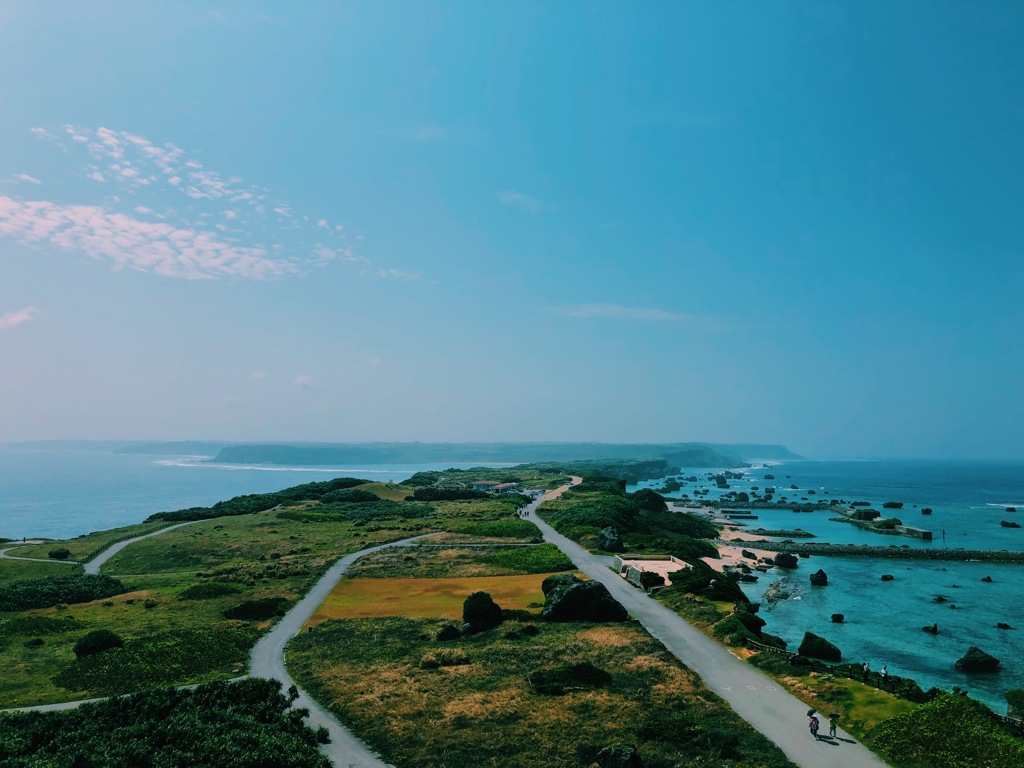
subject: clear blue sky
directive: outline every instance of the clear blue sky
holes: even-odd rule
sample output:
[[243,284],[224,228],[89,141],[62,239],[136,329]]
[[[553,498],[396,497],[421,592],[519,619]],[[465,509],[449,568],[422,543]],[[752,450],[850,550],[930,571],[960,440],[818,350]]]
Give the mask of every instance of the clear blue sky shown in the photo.
[[0,7],[0,439],[103,438],[270,440],[539,440],[780,442],[808,456],[1024,456],[1024,6],[1019,2],[578,3],[246,2],[233,3],[7,3]]

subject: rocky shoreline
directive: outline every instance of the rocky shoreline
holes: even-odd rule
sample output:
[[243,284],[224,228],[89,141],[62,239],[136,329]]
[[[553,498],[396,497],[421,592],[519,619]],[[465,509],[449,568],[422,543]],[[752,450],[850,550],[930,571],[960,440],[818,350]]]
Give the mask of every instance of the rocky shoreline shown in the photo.
[[957,548],[928,548],[890,545],[886,546],[837,544],[801,542],[746,541],[745,545],[750,548],[766,549],[777,552],[786,552],[803,555],[815,555],[845,557],[863,557],[899,560],[968,561],[1014,564],[1024,564],[1024,551],[992,550],[980,550]]

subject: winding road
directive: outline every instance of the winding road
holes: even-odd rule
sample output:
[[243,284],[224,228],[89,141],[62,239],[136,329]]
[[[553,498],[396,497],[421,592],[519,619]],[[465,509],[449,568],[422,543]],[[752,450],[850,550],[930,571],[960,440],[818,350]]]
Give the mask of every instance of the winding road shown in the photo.
[[[617,601],[676,657],[699,675],[707,686],[729,703],[742,718],[772,741],[796,764],[808,768],[887,768],[879,757],[841,730],[834,740],[815,740],[810,736],[807,726],[807,705],[789,693],[776,682],[749,664],[732,655],[728,650],[642,591],[633,587],[608,568],[606,557],[596,556],[556,531],[536,515],[536,509],[545,500],[555,498],[571,486],[563,486],[528,506],[526,517],[540,527],[545,540],[556,545],[588,577],[603,584]],[[572,485],[583,482],[574,476]]]

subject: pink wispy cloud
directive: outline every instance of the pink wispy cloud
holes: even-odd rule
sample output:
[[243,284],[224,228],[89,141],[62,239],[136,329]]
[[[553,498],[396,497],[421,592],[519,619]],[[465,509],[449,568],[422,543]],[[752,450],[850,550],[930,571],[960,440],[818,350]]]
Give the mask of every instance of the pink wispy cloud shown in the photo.
[[[360,275],[405,280],[416,279],[418,274],[402,269],[376,264],[353,250],[344,227],[324,217],[296,210],[287,202],[237,176],[218,173],[172,142],[157,143],[141,135],[102,126],[94,129],[65,123],[59,130],[31,128],[32,135],[61,148],[65,156],[82,163],[76,170],[79,177],[100,183],[77,187],[87,196],[86,200],[33,200],[24,195],[0,196],[0,233],[32,245],[80,252],[120,269],[128,268],[176,278],[205,279],[224,277],[260,279],[299,275],[336,263],[357,265]],[[34,176],[13,174],[17,180],[34,183]],[[55,189],[76,188],[59,179]]]
[[8,312],[0,316],[0,330],[7,330],[27,323],[43,315],[42,311],[34,306],[28,306],[19,310]]
[[209,233],[189,228],[182,228],[166,223],[145,221],[96,206],[80,205],[64,205],[47,201],[22,202],[9,197],[0,196],[0,233],[32,245],[47,243],[62,249],[82,252],[95,259],[109,262],[117,269],[128,268],[169,277],[207,279],[227,276],[259,279],[277,277],[296,272],[297,266],[283,260],[269,257],[264,249],[240,246],[219,240]]

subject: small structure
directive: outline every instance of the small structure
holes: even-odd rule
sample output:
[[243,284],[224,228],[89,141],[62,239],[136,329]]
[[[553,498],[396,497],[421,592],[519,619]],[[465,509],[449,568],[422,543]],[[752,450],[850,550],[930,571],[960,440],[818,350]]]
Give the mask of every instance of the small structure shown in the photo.
[[474,481],[471,488],[476,491],[481,491],[499,493],[513,493],[517,491],[518,487],[518,483],[513,482],[501,483],[494,481]]
[[933,536],[932,531],[914,527],[902,525],[898,525],[894,527],[897,534],[918,538],[925,540],[932,540]]
[[494,486],[492,490],[497,493],[515,493],[518,488],[518,483],[512,482],[501,483]]
[[692,566],[688,563],[670,555],[644,555],[627,553],[613,557],[613,569],[631,583],[640,586],[640,577],[643,572],[652,572],[661,575],[665,580],[665,586],[671,585],[669,574]]

